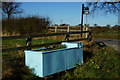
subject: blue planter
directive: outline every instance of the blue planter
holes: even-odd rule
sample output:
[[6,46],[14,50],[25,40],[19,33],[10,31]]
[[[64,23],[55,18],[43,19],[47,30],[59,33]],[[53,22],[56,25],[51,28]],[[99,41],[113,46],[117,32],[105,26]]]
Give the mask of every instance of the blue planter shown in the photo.
[[25,52],[25,65],[29,67],[29,68],[34,70],[32,70],[33,72],[33,73],[40,77],[43,77],[51,75],[55,73],[56,73],[70,69],[76,67],[78,65],[82,65],[83,63],[83,56],[82,43],[77,43],[73,42],[75,43],[71,42],[73,43],[69,42],[63,42],[62,44],[66,45],[67,47],[67,48],[55,50],[50,51],[40,52],[37,50],[42,50],[46,48],[35,49],[31,50],[27,50],[23,51]]

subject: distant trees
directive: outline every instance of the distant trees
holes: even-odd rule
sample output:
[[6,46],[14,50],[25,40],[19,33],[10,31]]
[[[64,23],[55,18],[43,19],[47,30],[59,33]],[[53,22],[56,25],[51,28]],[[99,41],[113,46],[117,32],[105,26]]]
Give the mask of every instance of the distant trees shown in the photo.
[[110,24],[107,24],[106,27],[110,28]]
[[22,13],[22,10],[18,7],[20,7],[21,3],[13,2],[2,2],[2,9],[4,17],[5,17],[6,14],[7,19],[10,19],[13,15]]
[[119,25],[115,25],[112,27],[118,27],[119,26],[120,27]]
[[105,33],[109,32],[107,33],[115,32],[116,32],[116,33],[120,31],[120,26],[118,25],[110,26],[110,24],[105,25],[107,26],[103,26],[99,27],[101,26],[97,27],[90,27],[91,31],[95,34]]
[[75,25],[77,26],[81,26],[81,24],[77,24],[79,25]]
[[53,24],[55,25],[51,25],[54,26],[58,26],[58,24]]
[[94,24],[94,27],[98,27],[98,25],[96,24]]
[[60,24],[60,26],[71,26],[68,24]]
[[120,31],[120,26],[118,25],[114,25],[111,29]]

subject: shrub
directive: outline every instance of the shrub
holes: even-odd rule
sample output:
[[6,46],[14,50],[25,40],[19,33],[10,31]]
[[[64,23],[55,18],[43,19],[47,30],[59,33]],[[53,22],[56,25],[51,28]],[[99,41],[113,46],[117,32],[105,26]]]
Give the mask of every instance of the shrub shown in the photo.
[[25,17],[19,18],[15,18],[8,20],[2,20],[2,24],[3,28],[2,26],[3,31],[3,35],[7,35],[6,34],[11,36],[12,35],[34,35],[38,34],[45,33],[47,29],[46,26],[47,26],[51,23],[50,22],[49,18],[41,18],[43,17],[39,18],[41,17],[31,16],[33,17]]

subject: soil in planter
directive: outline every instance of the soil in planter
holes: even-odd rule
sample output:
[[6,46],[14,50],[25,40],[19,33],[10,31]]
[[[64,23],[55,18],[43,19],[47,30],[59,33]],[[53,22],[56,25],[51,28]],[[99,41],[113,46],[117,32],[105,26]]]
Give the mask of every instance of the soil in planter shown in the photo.
[[39,52],[51,51],[52,50],[62,49],[66,48],[66,45],[54,45],[52,46],[45,48],[47,49],[41,50],[36,50]]

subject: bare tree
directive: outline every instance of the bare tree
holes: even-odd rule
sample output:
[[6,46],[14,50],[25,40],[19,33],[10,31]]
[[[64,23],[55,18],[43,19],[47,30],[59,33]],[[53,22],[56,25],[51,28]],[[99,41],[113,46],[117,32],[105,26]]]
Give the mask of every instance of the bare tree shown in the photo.
[[3,15],[4,13],[7,17],[7,19],[10,19],[14,14],[18,14],[22,13],[22,10],[18,7],[20,7],[21,3],[13,2],[2,2],[2,7]]
[[119,11],[120,13],[120,6],[119,8],[120,4],[119,2],[87,2],[86,5],[87,3],[87,7],[89,7],[91,11],[89,12],[94,13],[101,11],[102,9],[105,13],[106,14],[110,13],[114,14],[118,14]]

